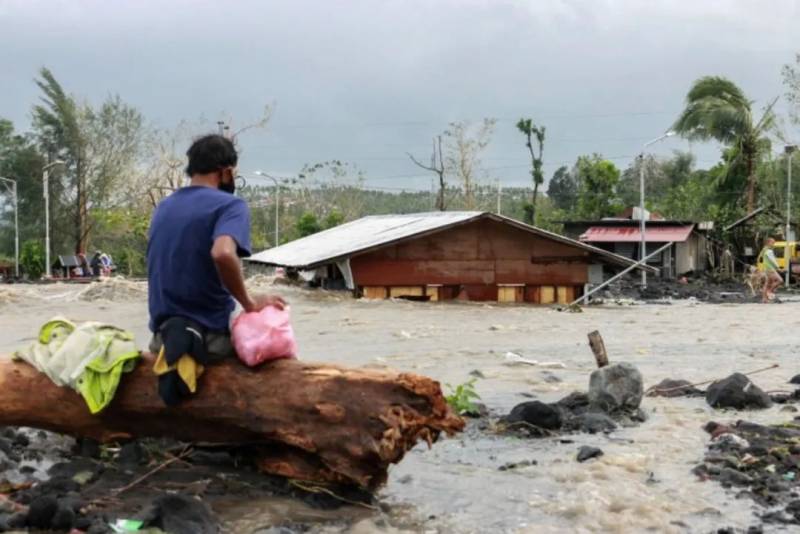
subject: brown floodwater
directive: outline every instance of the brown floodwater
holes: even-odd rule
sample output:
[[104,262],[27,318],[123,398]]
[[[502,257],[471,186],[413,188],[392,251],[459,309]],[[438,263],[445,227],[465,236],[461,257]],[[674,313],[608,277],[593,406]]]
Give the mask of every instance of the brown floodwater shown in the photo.
[[[533,440],[497,435],[490,429],[478,430],[473,423],[465,434],[437,442],[430,451],[423,443],[391,470],[388,484],[378,495],[379,510],[350,507],[334,511],[319,511],[285,498],[231,503],[216,506],[228,532],[263,532],[273,525],[304,524],[313,532],[350,533],[385,532],[706,532],[725,526],[744,528],[759,523],[756,507],[713,482],[700,482],[690,471],[702,458],[708,438],[701,428],[708,420],[729,421],[740,419],[769,423],[792,419],[777,406],[761,412],[718,412],[699,399],[644,399],[643,407],[650,419],[638,427],[620,429],[609,435],[573,435]],[[603,306],[586,308],[584,313],[563,313],[549,308],[470,303],[415,303],[400,301],[360,301],[341,295],[274,287],[289,298],[302,359],[358,366],[384,366],[425,374],[450,385],[467,381],[474,370],[482,374],[475,387],[493,414],[502,414],[531,396],[549,403],[575,390],[586,390],[594,362],[585,335],[596,328],[602,333],[612,362],[628,361],[641,369],[647,387],[667,377],[700,381],[779,364],[779,368],[752,376],[754,382],[766,390],[787,389],[786,381],[800,370],[797,338],[800,304],[700,304],[684,301],[666,305]],[[64,315],[75,320],[103,320],[132,330],[143,347],[147,342],[145,285],[126,282],[125,290],[88,291],[82,285],[6,286],[0,289],[0,353],[7,353],[35,338],[38,325],[51,316]],[[580,445],[596,445],[606,451],[603,457],[580,465],[574,458]],[[511,364],[506,357],[508,351],[539,362],[560,362],[565,368]],[[534,459],[535,465],[500,472],[501,464]]]

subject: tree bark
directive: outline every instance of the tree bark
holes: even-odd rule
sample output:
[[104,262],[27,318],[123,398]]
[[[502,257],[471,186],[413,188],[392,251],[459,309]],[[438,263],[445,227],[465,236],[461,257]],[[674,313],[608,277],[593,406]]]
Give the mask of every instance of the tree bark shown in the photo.
[[234,361],[208,368],[202,377],[199,392],[176,407],[166,408],[157,393],[157,378],[152,371],[152,358],[146,358],[132,373],[125,374],[112,403],[103,413],[92,417],[79,393],[56,385],[29,364],[0,357],[0,425],[33,427],[105,441],[140,437],[166,437],[187,441],[253,445],[258,452],[258,466],[266,473],[319,482],[355,485],[373,490],[385,482],[389,465],[398,462],[420,440],[433,443],[443,431],[449,434],[462,430],[464,423],[447,405],[438,382],[416,374],[360,369],[350,369],[295,360],[279,360],[251,370]]

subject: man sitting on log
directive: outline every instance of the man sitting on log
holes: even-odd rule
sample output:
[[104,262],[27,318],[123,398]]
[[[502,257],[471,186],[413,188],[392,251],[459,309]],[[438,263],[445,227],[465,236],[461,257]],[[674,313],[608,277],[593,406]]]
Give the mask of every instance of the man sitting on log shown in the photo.
[[257,311],[269,305],[284,306],[284,301],[276,295],[250,295],[245,286],[240,259],[250,255],[250,216],[246,202],[234,195],[238,156],[232,141],[220,135],[207,135],[195,140],[187,152],[188,160],[186,173],[191,179],[190,185],[179,189],[163,200],[157,207],[152,217],[147,250],[149,326],[153,334],[149,349],[156,354],[161,350],[165,324],[176,318],[183,320],[191,332],[202,332],[208,361],[217,361],[236,355],[230,339],[229,318],[235,307],[234,298],[248,312]]

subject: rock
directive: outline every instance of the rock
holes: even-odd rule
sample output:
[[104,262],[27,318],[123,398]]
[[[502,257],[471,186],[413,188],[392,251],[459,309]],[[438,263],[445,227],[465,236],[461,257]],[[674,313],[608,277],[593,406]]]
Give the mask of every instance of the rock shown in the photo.
[[20,529],[26,527],[27,517],[27,512],[19,512],[14,514],[13,514],[8,518],[7,522],[9,529]]
[[133,441],[122,446],[117,457],[117,462],[123,466],[136,466],[145,461],[145,452],[144,450],[138,441]]
[[589,406],[589,399],[587,394],[582,392],[574,392],[553,404],[555,406],[572,415],[576,416],[586,412]]
[[24,448],[30,446],[30,439],[26,435],[21,432],[18,432],[13,439],[13,443],[16,445]]
[[76,453],[80,456],[91,458],[99,458],[101,454],[101,448],[99,442],[90,438],[81,438],[76,441]]
[[578,462],[584,462],[590,459],[602,456],[605,453],[600,449],[595,447],[587,446],[582,446],[579,450],[576,458]]
[[219,530],[215,519],[209,507],[200,500],[181,494],[166,494],[155,499],[144,515],[144,526],[158,528],[171,534],[217,534]]
[[519,462],[509,462],[500,466],[498,469],[500,471],[504,471],[511,470],[523,467],[527,467],[537,465],[539,463],[535,460],[524,460]]
[[735,373],[726,378],[715,382],[706,391],[706,400],[709,405],[715,408],[756,409],[763,409],[771,406],[772,402],[768,395],[754,384],[744,375],[740,373]]
[[552,430],[560,429],[563,423],[561,412],[552,406],[539,401],[528,401],[517,405],[511,411],[506,418],[506,423],[511,423],[524,422],[537,427]]
[[789,383],[793,384],[797,384],[800,385],[800,374],[798,374],[794,376],[789,380]]
[[722,485],[735,486],[747,486],[752,484],[753,480],[751,477],[735,469],[728,467],[721,468],[719,475],[719,480]]
[[597,369],[591,374],[588,395],[590,405],[607,413],[638,409],[643,396],[643,381],[641,373],[633,365],[626,363],[620,363]]
[[44,530],[50,528],[52,520],[58,508],[58,504],[56,499],[48,494],[37,498],[32,501],[29,507],[26,521],[28,526]]
[[51,520],[51,525],[54,530],[69,531],[72,529],[76,519],[76,514],[70,507],[59,507]]
[[684,396],[703,396],[703,391],[691,385],[690,381],[678,379],[670,379],[668,378],[663,380],[653,387],[648,395],[649,396],[670,398]]
[[567,421],[566,425],[569,429],[582,432],[586,432],[591,434],[605,432],[611,432],[617,428],[617,424],[607,415],[603,413],[588,412],[572,418]]

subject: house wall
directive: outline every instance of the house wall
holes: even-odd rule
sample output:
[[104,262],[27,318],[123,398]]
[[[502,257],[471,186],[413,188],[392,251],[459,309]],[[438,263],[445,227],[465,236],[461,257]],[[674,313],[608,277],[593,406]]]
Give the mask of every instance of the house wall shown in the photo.
[[691,271],[701,271],[705,270],[706,262],[706,249],[705,238],[702,234],[692,233],[688,239],[684,242],[676,244],[676,271],[678,276]]
[[[380,249],[351,258],[351,267],[356,286],[367,289],[370,294],[381,294],[374,287],[413,287],[442,286],[440,301],[453,296],[473,300],[508,300],[513,295],[520,295],[519,300],[536,300],[537,288],[544,286],[553,288],[554,293],[558,294],[558,287],[571,288],[560,291],[565,296],[579,291],[588,281],[589,256],[586,251],[540,237],[496,221],[480,220],[431,235]],[[520,284],[525,290],[497,289]]]

